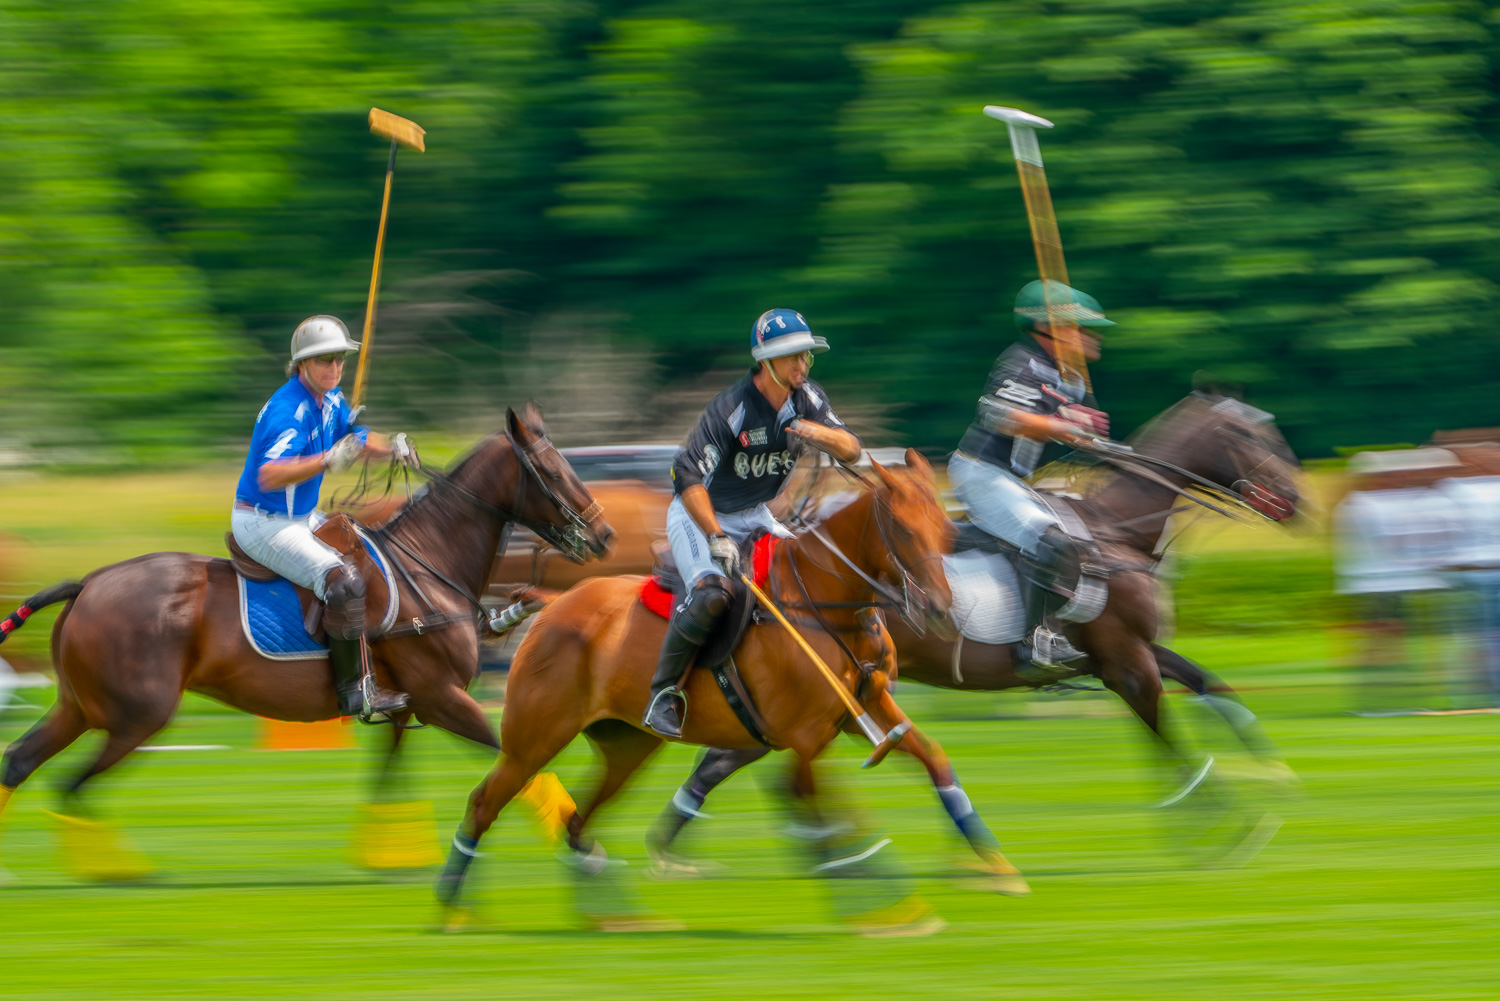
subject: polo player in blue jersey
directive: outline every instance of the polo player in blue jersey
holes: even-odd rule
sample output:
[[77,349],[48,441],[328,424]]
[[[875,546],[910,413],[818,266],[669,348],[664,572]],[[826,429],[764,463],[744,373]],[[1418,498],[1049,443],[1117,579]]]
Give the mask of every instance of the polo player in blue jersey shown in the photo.
[[324,471],[341,471],[365,454],[377,458],[393,455],[410,462],[415,454],[403,433],[388,437],[354,425],[350,406],[339,388],[346,354],[361,350],[340,319],[320,314],[303,321],[293,332],[287,382],[273,394],[257,416],[249,451],[236,493],[230,521],[234,538],[247,555],[294,583],[311,590],[326,606],[325,625],[340,714],[368,720],[374,714],[390,714],[406,707],[406,695],[385,691],[364,676],[360,645],[364,632],[366,584],[355,564],[313,534],[325,519],[316,509]]
[[675,457],[672,472],[675,494],[667,513],[667,536],[685,587],[685,595],[672,613],[642,723],[662,736],[680,738],[686,707],[684,695],[675,687],[728,608],[731,594],[729,581],[738,579],[741,547],[764,533],[792,537],[770,512],[766,504],[779,493],[796,462],[790,443],[803,441],[846,462],[855,462],[861,454],[860,440],[844,426],[830,406],[825,391],[807,378],[815,354],[828,350],[826,340],[813,334],[801,314],[789,309],[772,309],[761,315],[752,328],[752,356],[756,363],[747,375],[711,401]]

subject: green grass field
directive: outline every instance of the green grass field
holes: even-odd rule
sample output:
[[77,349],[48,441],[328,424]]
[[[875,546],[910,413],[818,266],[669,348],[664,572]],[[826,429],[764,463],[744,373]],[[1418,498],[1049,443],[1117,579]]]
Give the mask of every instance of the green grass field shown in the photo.
[[[859,998],[904,993],[929,998],[1488,998],[1496,995],[1497,763],[1500,716],[1359,719],[1335,712],[1341,692],[1318,683],[1319,671],[1271,670],[1253,701],[1304,785],[1281,806],[1286,827],[1249,866],[1230,870],[1187,867],[1163,837],[1177,820],[1146,808],[1163,787],[1138,726],[1105,697],[972,696],[903,686],[902,704],[948,747],[978,807],[1033,882],[1034,896],[1014,900],[979,891],[958,866],[967,854],[914,765],[898,758],[862,774],[858,747],[841,745],[823,764],[826,784],[892,838],[923,893],[951,925],[935,938],[859,939],[832,915],[828,883],[806,876],[780,827],[780,808],[753,773],[738,776],[717,793],[686,845],[729,868],[705,882],[641,882],[648,905],[685,925],[683,932],[613,935],[582,930],[568,873],[519,806],[501,817],[470,882],[478,927],[462,935],[436,934],[430,870],[406,881],[375,878],[347,861],[352,818],[384,734],[363,730],[357,751],[254,751],[255,721],[196,701],[155,744],[227,745],[228,749],[142,753],[99,787],[98,814],[119,821],[161,868],[152,882],[123,888],[88,885],[66,876],[49,819],[50,784],[81,763],[85,741],[16,794],[0,831],[0,858],[10,875],[0,892],[6,956],[0,998],[467,998],[572,996]],[[413,793],[437,802],[438,836],[450,832],[487,760],[440,732],[413,734],[408,771]],[[615,855],[643,869],[642,833],[692,763],[690,749],[670,748],[601,819],[596,832]],[[587,787],[592,756],[581,742],[559,759],[556,770],[575,792]],[[12,739],[34,714],[17,712],[0,724],[0,737]]]
[[[222,748],[140,753],[96,784],[93,809],[124,828],[159,867],[148,883],[98,886],[71,877],[50,817],[54,786],[83,764],[98,738],[86,737],[19,791],[0,820],[0,998],[721,998],[960,998],[1159,999],[1487,998],[1496,997],[1500,806],[1499,715],[1365,719],[1347,715],[1357,701],[1330,633],[1325,540],[1212,527],[1197,542],[1180,584],[1178,649],[1210,666],[1246,694],[1303,784],[1273,804],[1286,824],[1261,854],[1243,868],[1199,868],[1172,845],[1194,829],[1198,811],[1149,808],[1170,786],[1140,728],[1110,696],[963,695],[901,685],[898,700],[949,751],[976,805],[1033,883],[1034,895],[1018,900],[986,893],[960,866],[969,856],[915,765],[897,755],[875,772],[860,772],[861,748],[843,742],[822,762],[825,785],[872,829],[893,837],[900,861],[950,927],[934,938],[860,939],[836,915],[833,885],[807,875],[770,788],[778,762],[737,777],[714,795],[683,847],[727,868],[701,882],[639,882],[647,905],[685,930],[622,936],[584,930],[572,877],[521,805],[501,817],[469,884],[477,925],[465,935],[437,934],[431,869],[398,879],[371,875],[349,861],[352,825],[387,733],[361,729],[357,750],[273,753],[255,750],[257,721],[194,697],[156,744]],[[218,552],[233,471],[207,473],[15,478],[1,485],[0,583],[41,584],[156,547]],[[435,803],[434,844],[449,837],[488,757],[440,732],[412,734],[404,776],[412,796]],[[637,876],[644,870],[643,832],[692,765],[692,749],[670,747],[600,819],[595,833]],[[44,667],[48,612],[3,648],[21,666]],[[580,741],[554,767],[576,795],[587,789],[592,754]],[[16,738],[39,713],[17,709],[0,716],[0,744]],[[1171,707],[1184,722],[1190,709],[1179,696]],[[45,706],[46,689],[21,693]]]

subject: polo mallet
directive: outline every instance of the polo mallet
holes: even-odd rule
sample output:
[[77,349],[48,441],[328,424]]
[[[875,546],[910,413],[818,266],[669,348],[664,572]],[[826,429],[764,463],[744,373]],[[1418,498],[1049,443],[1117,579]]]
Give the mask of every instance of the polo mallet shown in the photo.
[[1081,343],[1071,327],[1057,311],[1066,304],[1054,302],[1053,281],[1068,285],[1068,276],[1053,206],[1035,131],[1039,128],[1054,128],[1052,122],[1018,109],[998,106],[985,106],[983,113],[1006,124],[1026,206],[1031,234],[1043,287],[1049,327],[1057,347],[1057,359],[1063,375],[1080,377],[1086,388],[1092,390]]
[[373,107],[368,116],[370,131],[375,134],[390,139],[390,148],[370,285],[364,322],[361,348],[352,395],[352,408],[356,415],[361,411],[368,369],[383,251],[383,241],[386,228],[397,150],[403,145],[425,153],[425,130],[413,122]]
[[839,697],[866,737],[875,745],[875,749],[862,767],[872,767],[880,762],[911,728],[907,723],[898,723],[888,734],[884,733],[805,639],[784,616],[772,601],[747,575],[742,573],[739,577],[763,607],[767,609],[812,661],[824,678]]

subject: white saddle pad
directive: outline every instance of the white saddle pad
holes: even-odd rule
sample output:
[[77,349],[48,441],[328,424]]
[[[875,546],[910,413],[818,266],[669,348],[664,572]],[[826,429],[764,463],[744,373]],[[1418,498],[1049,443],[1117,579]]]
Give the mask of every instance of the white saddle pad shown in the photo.
[[966,639],[989,644],[1004,644],[1021,642],[1025,629],[1025,616],[1016,573],[1011,563],[1001,555],[971,550],[943,557],[944,569],[953,595],[952,616],[955,624]]

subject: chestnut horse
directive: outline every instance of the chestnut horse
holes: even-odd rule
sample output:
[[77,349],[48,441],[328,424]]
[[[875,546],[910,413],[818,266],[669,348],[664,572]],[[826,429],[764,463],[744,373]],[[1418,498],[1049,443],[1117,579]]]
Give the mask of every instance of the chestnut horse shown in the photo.
[[[1170,515],[1194,504],[1184,496],[1188,488],[1208,489],[1222,500],[1235,496],[1270,521],[1286,520],[1296,512],[1298,464],[1268,414],[1224,397],[1193,394],[1156,418],[1135,436],[1133,450],[1102,450],[1088,499],[1066,501],[1086,524],[1110,573],[1108,602],[1094,621],[1067,627],[1068,636],[1088,657],[1075,665],[1077,675],[1093,675],[1125,701],[1183,773],[1183,785],[1168,801],[1183,799],[1207,778],[1213,759],[1193,760],[1164,727],[1160,707],[1163,677],[1183,685],[1226,722],[1239,742],[1276,777],[1285,774],[1268,739],[1229,688],[1198,665],[1157,644],[1156,569],[1160,541]],[[899,657],[899,677],[938,687],[987,692],[1037,686],[1016,674],[1013,647],[916,632],[899,619],[890,621],[890,632]],[[711,790],[741,768],[765,755],[763,748],[709,750],[652,831],[647,844],[659,864],[691,875],[692,865],[670,851],[675,838],[697,812],[677,808],[679,798],[700,805]],[[935,743],[914,733],[897,747],[923,762],[952,820],[983,859],[994,841],[965,796],[952,803],[943,793],[955,783],[952,767]]]
[[[540,613],[513,659],[501,728],[501,757],[485,781],[473,793],[437,891],[444,905],[455,905],[477,843],[524,784],[582,732],[604,757],[603,777],[587,803],[567,819],[568,843],[580,857],[600,858],[602,851],[585,833],[588,821],[665,741],[640,725],[667,622],[640,602],[642,576],[587,579],[555,599]],[[830,612],[849,652],[829,633],[805,629],[801,632],[884,731],[908,721],[887,690],[885,673],[870,667],[882,661],[878,637],[860,622],[859,607],[875,601],[874,579],[914,580],[925,593],[927,616],[941,622],[951,598],[940,557],[950,549],[952,525],[937,502],[932,468],[912,449],[905,469],[888,470],[876,464],[868,487],[822,523],[823,536],[849,556],[859,575],[836,563],[828,545],[811,533],[777,545],[768,590],[775,601],[795,608],[802,593],[793,561],[831,569],[806,581],[816,601],[840,604]],[[767,621],[749,625],[733,658],[766,726],[765,736],[776,746],[790,749],[798,760],[797,795],[810,802],[814,793],[811,762],[842,730],[859,733],[832,687],[778,623]],[[707,671],[693,671],[687,683],[688,708],[683,740],[712,747],[761,748],[739,720]]]
[[[246,711],[285,721],[315,721],[339,715],[326,658],[286,661],[265,659],[250,645],[241,628],[236,573],[228,559],[163,551],[97,569],[80,582],[58,585],[34,597],[7,621],[12,629],[36,608],[67,599],[53,629],[52,652],[59,683],[57,702],[45,717],[6,750],[0,781],[0,811],[15,788],[88,729],[107,730],[107,740],[95,760],[65,788],[74,797],[87,781],[115,764],[172,720],[184,691],[194,690]],[[613,534],[587,491],[552,445],[533,409],[527,408],[524,421],[508,410],[506,430],[484,440],[447,475],[434,475],[434,484],[377,533],[389,560],[400,565],[398,624],[384,637],[375,634],[370,642],[371,664],[381,684],[410,694],[410,714],[482,745],[500,746],[485,713],[465,690],[478,669],[478,601],[508,523],[518,520],[579,561],[604,552]],[[356,550],[369,589],[370,624],[377,624],[386,607],[387,589],[367,555],[352,539],[338,548]]]

